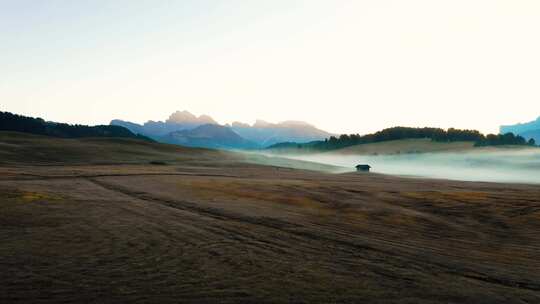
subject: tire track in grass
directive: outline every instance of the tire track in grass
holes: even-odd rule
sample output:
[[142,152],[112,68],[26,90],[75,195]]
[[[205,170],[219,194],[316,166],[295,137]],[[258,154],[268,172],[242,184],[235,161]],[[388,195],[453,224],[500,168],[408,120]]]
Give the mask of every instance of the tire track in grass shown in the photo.
[[[386,259],[391,258],[399,260],[405,260],[409,263],[414,263],[421,267],[426,264],[441,268],[441,272],[467,279],[472,279],[486,283],[499,285],[507,287],[536,291],[540,291],[540,284],[532,282],[524,282],[502,278],[493,277],[466,267],[462,269],[453,268],[457,265],[449,265],[434,259],[425,259],[420,262],[400,256],[395,250],[392,252],[388,249],[378,248],[368,244],[374,241],[390,248],[400,248],[407,252],[414,254],[414,250],[423,249],[416,246],[412,246],[404,242],[398,242],[379,238],[363,239],[361,243],[336,238],[323,234],[317,234],[300,228],[308,228],[301,225],[271,218],[259,218],[251,217],[211,207],[204,207],[192,202],[160,198],[143,193],[130,190],[124,187],[112,185],[96,178],[90,178],[90,180],[106,189],[118,192],[131,197],[153,203],[157,203],[175,209],[190,212],[223,221],[232,221],[250,225],[254,225],[277,231],[297,237],[327,244],[329,243],[336,248],[345,247],[356,250],[373,252],[377,255],[385,255]],[[235,230],[230,233],[236,234],[240,232]],[[440,252],[440,254],[446,256],[445,252]]]

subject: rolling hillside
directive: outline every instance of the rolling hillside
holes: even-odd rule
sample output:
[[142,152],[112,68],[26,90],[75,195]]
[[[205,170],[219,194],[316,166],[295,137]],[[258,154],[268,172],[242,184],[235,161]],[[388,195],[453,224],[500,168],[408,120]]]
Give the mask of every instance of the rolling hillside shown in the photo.
[[101,125],[91,126],[76,124],[70,124],[47,121],[41,118],[37,118],[14,114],[9,112],[4,112],[0,111],[0,131],[24,132],[25,133],[50,136],[64,138],[106,137],[129,138],[133,138],[152,141],[150,138],[131,131],[127,128],[121,126],[111,125]]
[[436,142],[429,139],[405,139],[403,140],[396,140],[367,144],[362,144],[331,151],[331,153],[354,154],[364,155],[383,154],[400,154],[417,153],[440,152],[451,152],[469,150],[474,149],[474,142],[452,142],[448,143],[444,142]]
[[391,154],[425,153],[432,152],[440,152],[461,151],[475,149],[474,142],[467,141],[447,142],[436,142],[429,139],[404,139],[400,140],[392,140],[373,143],[360,144],[334,150],[324,151],[309,148],[308,143],[302,148],[298,148],[298,144],[286,143],[280,146],[276,146],[271,149],[265,151],[272,154],[284,155],[289,154],[309,154],[328,153],[364,155]]
[[155,143],[137,139],[121,138],[80,138],[74,139],[58,138],[15,132],[0,132],[0,164],[21,163],[34,165],[43,164],[145,164],[154,161],[162,161],[171,163],[209,160],[226,159],[230,154],[221,151],[195,148],[189,148],[172,145]]

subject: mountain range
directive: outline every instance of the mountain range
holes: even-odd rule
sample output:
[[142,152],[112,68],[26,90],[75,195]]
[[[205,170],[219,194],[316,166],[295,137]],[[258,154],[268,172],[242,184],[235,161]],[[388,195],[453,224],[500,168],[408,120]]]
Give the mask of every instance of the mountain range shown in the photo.
[[177,111],[170,115],[166,121],[149,121],[141,125],[132,122],[115,119],[109,124],[124,127],[135,133],[147,136],[157,141],[188,146],[199,147],[233,149],[248,149],[263,148],[281,142],[294,142],[303,143],[327,138],[333,135],[305,122],[297,121],[287,121],[279,123],[270,123],[259,119],[252,125],[240,122],[234,122],[230,124],[221,125],[208,115],[197,116],[187,111]]
[[287,121],[279,123],[270,123],[262,120],[258,120],[252,125],[239,122],[233,122],[230,127],[234,131],[241,136],[264,147],[283,142],[298,142],[302,143],[325,139],[333,135],[325,131],[321,130],[310,124],[300,121]]
[[506,125],[500,126],[500,133],[503,134],[510,132],[521,136],[527,139],[533,138],[538,144],[540,141],[540,116],[536,120],[524,123],[520,123],[512,125]]
[[191,129],[187,129],[171,132],[164,136],[157,138],[161,142],[193,147],[201,147],[223,149],[228,149],[232,148],[241,149],[255,149],[260,147],[259,145],[242,137],[229,128],[227,127],[214,124],[204,124]]

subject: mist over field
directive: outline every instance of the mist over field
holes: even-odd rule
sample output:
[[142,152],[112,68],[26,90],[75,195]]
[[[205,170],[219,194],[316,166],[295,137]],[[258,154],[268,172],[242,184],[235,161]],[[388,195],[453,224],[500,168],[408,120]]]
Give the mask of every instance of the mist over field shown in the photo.
[[514,149],[487,149],[467,152],[402,154],[394,155],[345,155],[334,153],[324,153],[308,155],[288,155],[283,157],[326,164],[348,168],[353,171],[356,164],[368,164],[372,166],[372,172],[395,175],[423,177],[469,181],[507,182],[520,183],[540,183],[540,149],[535,148],[514,150]]

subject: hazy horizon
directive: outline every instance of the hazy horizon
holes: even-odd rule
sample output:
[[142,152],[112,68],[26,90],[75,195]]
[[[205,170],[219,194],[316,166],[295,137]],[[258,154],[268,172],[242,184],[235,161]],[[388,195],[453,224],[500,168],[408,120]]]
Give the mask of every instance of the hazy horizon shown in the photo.
[[540,151],[536,149],[503,149],[496,150],[483,149],[479,151],[472,150],[457,152],[436,152],[407,154],[355,155],[330,152],[314,154],[279,155],[281,157],[335,166],[342,167],[344,172],[353,172],[357,164],[368,164],[372,166],[371,171],[377,173],[409,177],[418,177],[467,181],[517,183],[540,184]]
[[540,25],[540,1],[459,0],[455,1],[414,0],[408,1],[305,1],[301,0],[259,1],[93,1],[88,3],[68,1],[0,1],[0,66],[0,110],[67,123],[108,124],[113,118],[142,123],[148,120],[164,120],[174,111],[187,110],[197,115],[208,114],[221,124],[239,121],[251,124],[257,119],[273,122],[300,120],[332,133],[368,133],[395,126],[477,129],[484,133],[497,133],[499,126],[534,120],[540,115],[540,91],[536,88],[540,80],[540,41],[534,38]]

